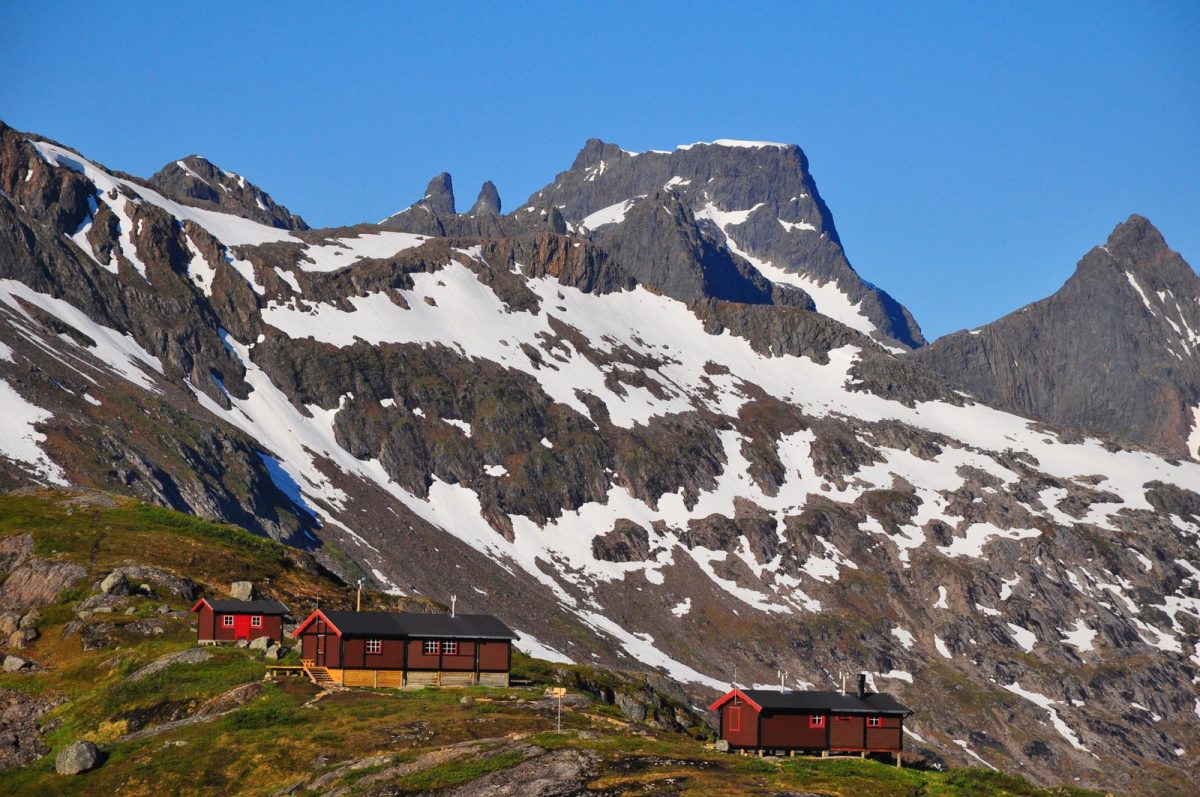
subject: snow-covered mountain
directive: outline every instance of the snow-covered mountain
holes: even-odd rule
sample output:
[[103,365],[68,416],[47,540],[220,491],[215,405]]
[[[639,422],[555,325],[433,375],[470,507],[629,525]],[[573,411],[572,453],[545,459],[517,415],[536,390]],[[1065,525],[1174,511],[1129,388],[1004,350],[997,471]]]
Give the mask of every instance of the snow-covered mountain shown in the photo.
[[1200,616],[1200,465],[1023,418],[976,402],[904,351],[923,342],[907,311],[852,272],[798,147],[721,142],[637,155],[591,141],[570,171],[506,217],[492,186],[468,214],[456,214],[450,177],[437,177],[421,201],[379,224],[332,230],[286,229],[184,201],[40,138],[0,127],[0,466],[0,484],[76,483],[126,491],[205,516],[224,518],[306,547],[347,576],[360,570],[386,589],[423,594],[500,614],[539,655],[658,668],[702,697],[732,682],[829,686],[858,669],[918,709],[910,743],[934,758],[1023,769],[1034,777],[1130,789],[1132,776],[1162,792],[1194,789]]

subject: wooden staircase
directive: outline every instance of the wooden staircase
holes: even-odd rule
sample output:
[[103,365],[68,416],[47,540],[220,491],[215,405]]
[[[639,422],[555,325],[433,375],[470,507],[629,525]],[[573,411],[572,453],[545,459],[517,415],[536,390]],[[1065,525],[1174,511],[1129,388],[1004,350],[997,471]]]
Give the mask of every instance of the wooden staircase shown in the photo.
[[329,673],[326,667],[322,666],[316,666],[314,661],[310,660],[302,660],[302,665],[305,672],[313,683],[325,689],[332,689],[339,686]]

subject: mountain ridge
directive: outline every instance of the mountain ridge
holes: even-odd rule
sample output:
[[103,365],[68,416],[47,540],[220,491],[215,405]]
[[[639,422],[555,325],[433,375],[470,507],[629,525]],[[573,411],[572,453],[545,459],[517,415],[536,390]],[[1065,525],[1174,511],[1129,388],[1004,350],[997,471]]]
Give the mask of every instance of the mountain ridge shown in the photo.
[[[980,404],[890,342],[795,302],[747,303],[705,296],[684,302],[638,280],[623,256],[550,203],[490,219],[413,211],[397,224],[429,224],[428,232],[378,225],[293,232],[178,202],[60,148],[4,128],[0,133],[0,245],[0,385],[7,414],[0,478],[8,486],[61,481],[112,489],[205,517],[225,518],[300,546],[349,580],[361,571],[381,589],[432,597],[456,589],[462,610],[495,612],[548,653],[579,661],[637,662],[683,683],[697,702],[735,679],[741,683],[833,684],[839,671],[866,671],[874,682],[921,706],[917,744],[948,761],[987,760],[1047,782],[1070,778],[1119,788],[1147,776],[1164,792],[1187,793],[1189,751],[1198,743],[1187,682],[1195,676],[1200,466],[1110,438],[1040,423]],[[688,235],[747,264],[777,290],[793,274],[766,257],[757,225],[811,238],[765,207],[677,200]],[[818,307],[825,283],[799,280]],[[627,213],[666,215],[644,199]],[[768,189],[726,184],[731,197]],[[587,191],[586,170],[563,191]]]

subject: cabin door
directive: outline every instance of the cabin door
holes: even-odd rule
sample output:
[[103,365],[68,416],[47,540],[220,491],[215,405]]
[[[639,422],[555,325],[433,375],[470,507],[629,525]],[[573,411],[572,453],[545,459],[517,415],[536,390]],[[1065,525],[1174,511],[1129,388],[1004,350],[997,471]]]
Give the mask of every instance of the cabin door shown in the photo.
[[251,626],[250,623],[251,619],[249,615],[234,615],[234,633],[235,639],[249,639]]
[[326,634],[318,634],[316,638],[316,651],[315,662],[316,666],[324,666],[326,662]]

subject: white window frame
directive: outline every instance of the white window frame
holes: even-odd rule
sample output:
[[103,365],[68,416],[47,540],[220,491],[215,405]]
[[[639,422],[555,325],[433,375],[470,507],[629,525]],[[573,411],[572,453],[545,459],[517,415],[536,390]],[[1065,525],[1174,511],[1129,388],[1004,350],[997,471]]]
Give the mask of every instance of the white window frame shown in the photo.
[[876,727],[874,728],[882,727],[882,718],[878,716],[872,716],[867,718],[867,726],[870,727]]
[[366,654],[380,654],[382,651],[382,646],[381,639],[368,639],[366,642]]
[[423,649],[424,655],[438,655],[440,651],[440,644],[438,641],[426,640],[423,645]]
[[234,619],[233,615],[229,614],[225,614],[223,617],[223,627],[232,627],[234,624]]
[[458,655],[458,641],[445,641],[441,643],[441,651],[443,655]]
[[257,628],[261,628],[263,624],[263,619],[261,615],[256,615],[251,617],[251,627]]

